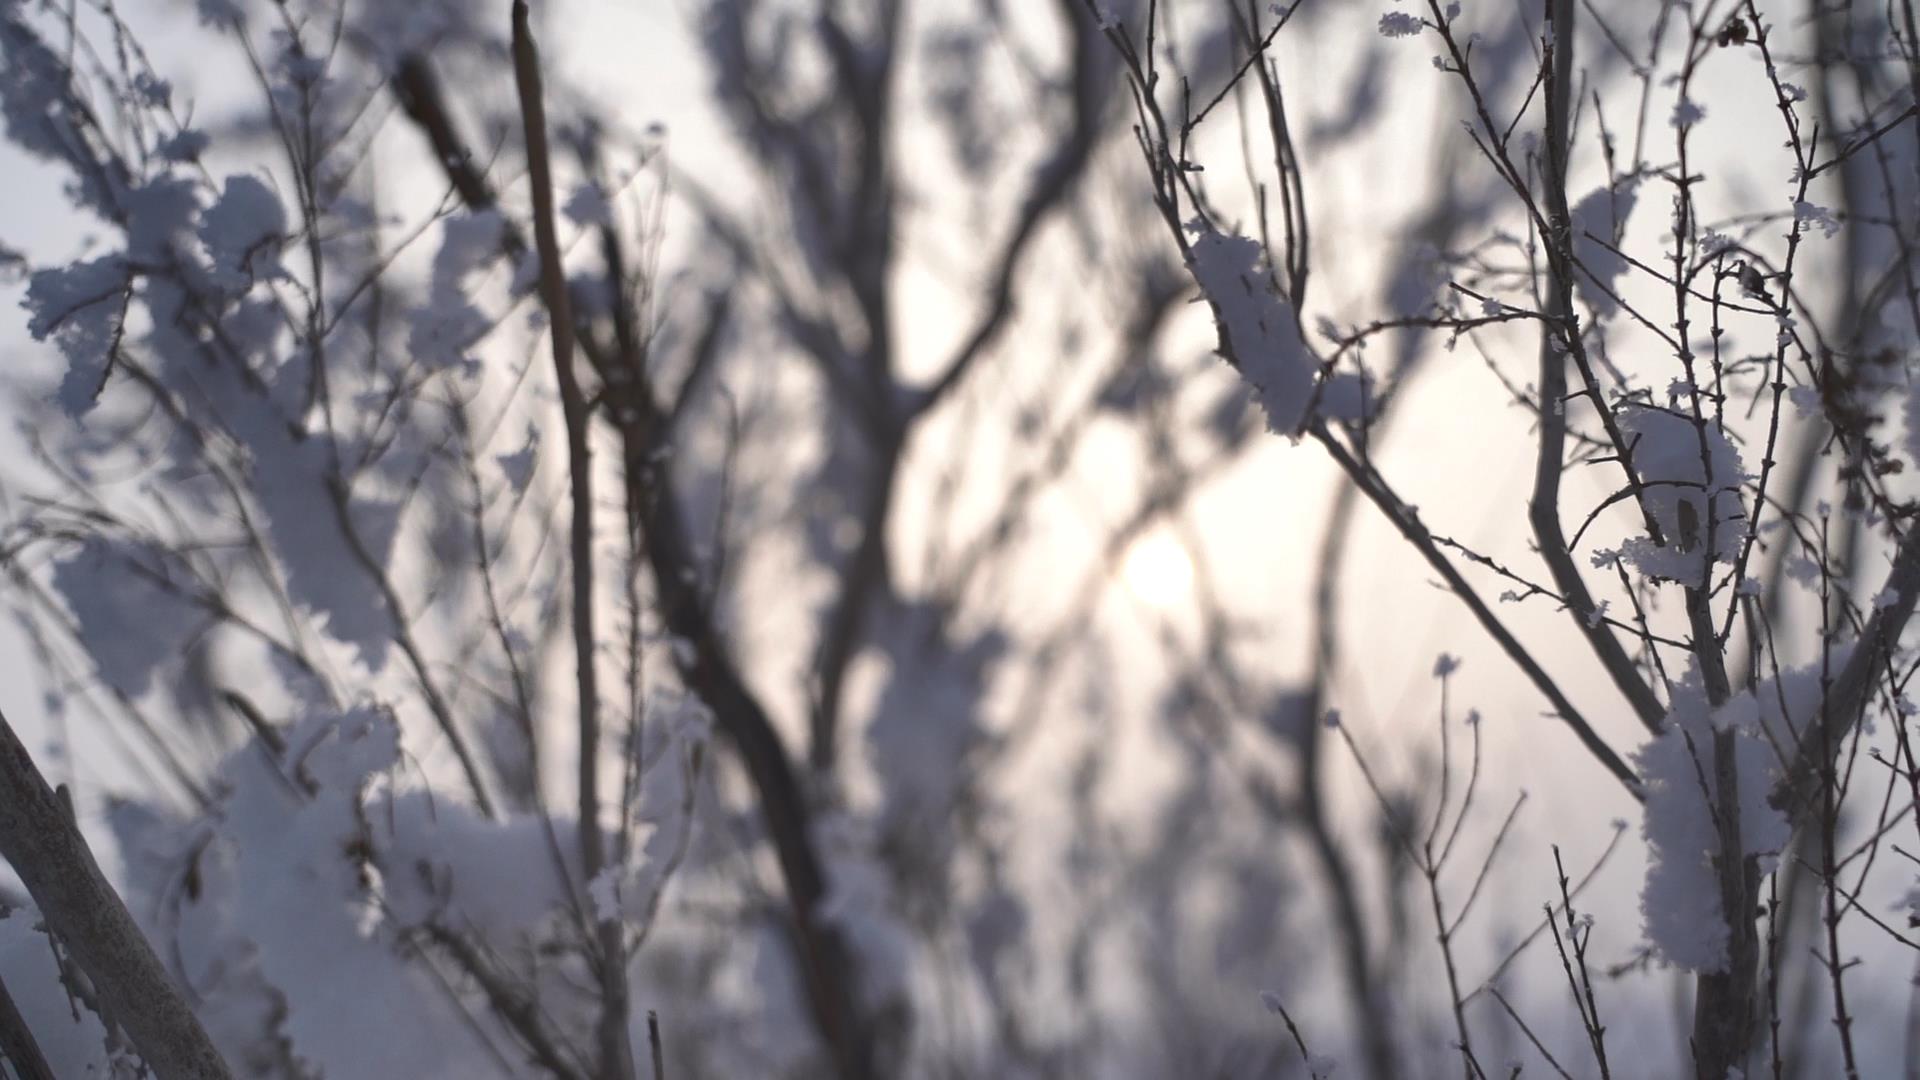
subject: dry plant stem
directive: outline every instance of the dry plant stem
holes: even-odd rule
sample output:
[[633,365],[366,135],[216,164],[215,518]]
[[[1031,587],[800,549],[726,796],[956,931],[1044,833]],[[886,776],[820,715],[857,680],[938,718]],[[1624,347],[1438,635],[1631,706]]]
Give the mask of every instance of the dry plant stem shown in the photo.
[[[78,173],[95,178],[110,193],[109,204],[97,208],[124,231],[130,218],[118,195],[132,186],[132,172],[103,132],[100,122],[75,86],[70,71],[27,23],[0,13],[0,42],[8,48],[43,55],[58,66],[62,106],[78,130],[66,150],[69,163]],[[465,739],[454,722],[411,635],[398,594],[383,568],[372,559],[345,509],[346,487],[336,468],[328,483],[328,494],[341,529],[356,560],[379,588],[395,625],[395,640],[413,668],[430,711],[458,756],[479,807],[491,816],[492,808],[476,761]],[[185,309],[191,312],[207,337],[207,358],[210,363],[230,363],[249,390],[265,395],[259,375],[242,360],[240,350],[225,336],[215,313],[220,307],[179,279],[185,298]],[[155,396],[156,402],[166,407],[165,396],[150,378],[123,359],[113,366],[136,376]],[[279,584],[270,573],[265,575],[284,611],[290,607]],[[264,555],[256,532],[250,522],[247,527],[253,550]],[[197,442],[206,436],[189,424],[182,425]],[[155,742],[170,766],[176,765],[169,750]],[[246,521],[245,506],[236,492],[237,513]],[[202,803],[206,799],[188,779],[186,785]],[[177,410],[168,411],[179,422]],[[169,269],[178,278],[178,266]]]
[[87,975],[105,1010],[122,1026],[136,1051],[160,1080],[224,1080],[232,1074],[115,891],[101,873],[88,846],[5,717],[0,714],[0,853],[21,877],[50,930]]
[[[1431,21],[1447,50],[1445,58],[1466,87],[1473,102],[1481,131],[1469,129],[1469,135],[1522,204],[1533,228],[1550,238],[1567,230],[1556,230],[1538,207],[1520,169],[1507,153],[1507,137],[1494,119],[1478,82],[1474,79],[1466,56],[1437,0],[1427,0]],[[1646,502],[1642,482],[1632,463],[1632,443],[1626,438],[1599,385],[1582,336],[1570,329],[1563,339],[1582,381],[1583,393],[1591,400],[1608,442],[1614,449],[1613,459],[1619,466],[1651,539],[1663,544],[1662,531]],[[1569,14],[1567,33],[1571,36],[1571,23]]]
[[1477,1069],[1474,1061],[1470,1031],[1464,1014],[1465,1002],[1460,990],[1460,984],[1452,946],[1452,933],[1444,913],[1439,884],[1439,865],[1428,860],[1421,868],[1426,883],[1436,930],[1436,940],[1440,948],[1448,984],[1449,1000],[1455,1025],[1459,1051],[1462,1055],[1465,1080],[1473,1080]]
[[[1569,549],[1560,520],[1560,493],[1567,428],[1567,357],[1571,350],[1562,339],[1579,335],[1574,309],[1571,221],[1566,192],[1575,37],[1573,0],[1549,0],[1550,43],[1545,53],[1548,162],[1543,186],[1547,219],[1554,233],[1544,238],[1548,265],[1547,320],[1542,329],[1540,352],[1540,429],[1534,487],[1527,511],[1541,556],[1565,599],[1568,615],[1587,638],[1592,651],[1648,729],[1657,733],[1666,711],[1606,622],[1590,617],[1596,606]],[[1604,409],[1606,404],[1596,399],[1594,407]]]
[[876,1075],[853,993],[856,972],[844,940],[816,915],[826,889],[825,871],[811,840],[811,813],[800,788],[799,777],[767,713],[733,666],[707,610],[705,597],[690,570],[695,566],[677,497],[657,472],[661,446],[631,426],[627,432],[629,497],[641,506],[648,538],[646,548],[659,596],[659,608],[670,631],[692,648],[676,652],[686,684],[709,710],[740,753],[759,798],[761,811],[786,883],[799,958],[814,1015],[843,1078],[862,1080]]
[[1560,1064],[1499,990],[1489,988],[1488,993],[1502,1008],[1517,1027],[1554,1071],[1565,1080],[1572,1080],[1571,1076]]
[[333,515],[347,542],[350,553],[379,589],[393,625],[393,642],[407,660],[430,713],[455,753],[478,809],[488,818],[496,817],[496,808],[485,784],[480,763],[457,723],[445,696],[432,676],[432,670],[411,629],[411,622],[398,591],[385,569],[374,557],[352,522],[347,488],[336,474],[327,480]]
[[1375,1022],[1388,1003],[1377,993],[1369,956],[1367,928],[1353,874],[1334,837],[1327,813],[1322,727],[1318,721],[1338,657],[1338,590],[1345,554],[1349,549],[1347,528],[1358,505],[1358,491],[1354,485],[1340,485],[1323,534],[1315,599],[1316,624],[1319,639],[1313,699],[1299,743],[1301,763],[1298,814],[1329,887],[1340,935],[1340,957],[1356,1030],[1364,1033],[1363,1047],[1370,1075],[1387,1080],[1399,1075],[1388,1023]]
[[499,971],[479,947],[458,933],[436,922],[424,926],[427,933],[480,988],[497,1016],[522,1040],[531,1059],[543,1069],[561,1080],[589,1080],[589,1073],[569,1060],[575,1054],[560,1035],[552,1030],[536,998]]
[[[1495,984],[1507,970],[1540,935],[1550,929],[1551,919],[1543,918],[1515,947],[1511,948],[1482,983],[1468,995],[1466,1000],[1470,1002],[1481,993],[1491,992]],[[1571,891],[1563,894],[1569,904],[1572,897],[1581,896],[1618,847],[1626,831],[1624,827],[1615,830],[1613,836],[1606,847],[1582,876],[1581,880],[1573,884]]]
[[1767,908],[1767,933],[1765,943],[1767,967],[1767,1016],[1769,1033],[1768,1044],[1770,1067],[1775,1080],[1780,1080],[1783,1069],[1783,1060],[1781,1052],[1779,994],[1779,970],[1780,942],[1778,932],[1780,905],[1778,894],[1778,872],[1768,875],[1769,902]]
[[1858,722],[1879,674],[1920,598],[1920,529],[1910,529],[1899,544],[1884,587],[1893,592],[1894,603],[1874,610],[1842,670],[1835,676],[1817,723],[1802,732],[1791,770],[1770,795],[1771,804],[1786,813],[1796,827],[1805,823],[1817,809],[1818,784],[1851,730]]
[[[1844,974],[1847,964],[1840,955],[1839,930],[1844,912],[1840,909],[1835,849],[1839,824],[1839,806],[1843,793],[1833,764],[1834,748],[1828,744],[1821,748],[1827,763],[1821,770],[1819,820],[1823,893],[1822,923],[1826,934],[1826,948],[1822,962],[1828,973],[1834,1007],[1833,1023],[1840,1042],[1845,1073],[1849,1080],[1858,1080],[1859,1073],[1852,1034],[1852,1020],[1847,1003]],[[1831,691],[1831,665],[1830,644],[1832,637],[1831,574],[1821,573],[1822,649],[1821,669],[1823,710]],[[1828,520],[1821,518],[1821,565],[1828,566],[1827,537]],[[1831,739],[1826,723],[1818,725],[1824,739]]]
[[1744,1061],[1754,1025],[1754,1007],[1758,973],[1759,942],[1756,922],[1759,878],[1758,860],[1742,853],[1739,823],[1738,776],[1735,766],[1735,732],[1716,731],[1711,752],[1718,801],[1714,820],[1719,836],[1715,866],[1718,872],[1721,906],[1729,932],[1726,968],[1716,972],[1703,972],[1696,980],[1693,1046],[1698,1074],[1703,1080],[1721,1077]]
[[[1845,665],[1830,681],[1818,718],[1802,735],[1787,776],[1770,794],[1770,802],[1784,813],[1796,830],[1817,818],[1825,820],[1836,755],[1859,719],[1891,649],[1910,618],[1920,593],[1920,529],[1910,529],[1899,545],[1885,588],[1893,591],[1894,603],[1874,611]],[[1830,941],[1828,963],[1837,963]],[[1702,990],[1706,989],[1707,975],[1702,977]],[[1703,1066],[1700,1076],[1709,1076]]]
[[[573,323],[554,219],[551,172],[538,55],[529,27],[530,15],[526,0],[515,0],[512,9],[512,47],[528,155],[536,248],[540,259],[540,290],[549,315],[553,358],[567,436],[571,505],[572,625],[577,673],[578,739],[578,825],[583,873],[591,881],[601,870],[606,856],[599,818],[598,750],[600,737],[594,649],[595,645],[591,465],[588,409],[573,367]],[[634,1076],[634,1062],[626,1025],[629,1011],[623,927],[615,918],[598,922],[598,972],[602,997],[598,1027],[601,1074],[612,1080]]]
[[1283,1004],[1276,999],[1272,1003],[1273,1007],[1280,1015],[1301,1057],[1303,1063],[1312,1071],[1313,1057],[1296,1022]]
[[[1611,1074],[1605,1044],[1605,1027],[1601,1019],[1587,961],[1587,952],[1590,936],[1581,936],[1578,918],[1572,904],[1572,892],[1558,845],[1553,846],[1558,884],[1562,899],[1562,908],[1568,920],[1568,937],[1574,947],[1574,957],[1579,980],[1572,988],[1595,1059],[1603,1080],[1609,1080]],[[1567,973],[1571,984],[1574,972],[1570,968]],[[1562,961],[1566,960],[1563,948]],[[1551,925],[1551,910],[1548,918]]]

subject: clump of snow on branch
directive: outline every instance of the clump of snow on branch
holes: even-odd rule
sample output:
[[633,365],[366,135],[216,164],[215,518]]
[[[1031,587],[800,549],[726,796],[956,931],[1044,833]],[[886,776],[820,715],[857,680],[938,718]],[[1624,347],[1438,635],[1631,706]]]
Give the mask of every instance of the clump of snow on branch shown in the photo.
[[412,315],[408,347],[417,359],[441,368],[459,363],[467,352],[492,326],[492,320],[467,296],[468,279],[486,268],[500,255],[506,224],[496,210],[456,214],[443,223],[442,243],[431,265],[427,302]]
[[286,229],[286,215],[280,200],[262,180],[250,175],[228,176],[220,197],[202,214],[199,233],[214,267],[214,281],[225,290],[242,291],[257,279],[271,277],[279,272],[278,244]]
[[1248,237],[1226,234],[1199,223],[1191,248],[1190,271],[1216,313],[1222,336],[1238,369],[1253,389],[1273,432],[1296,436],[1308,420],[1310,410],[1331,419],[1354,420],[1365,415],[1369,395],[1362,377],[1346,372],[1328,374],[1316,393],[1316,363],[1304,346],[1294,308],[1275,288],[1261,244]]
[[102,680],[130,697],[139,697],[151,686],[156,670],[181,654],[183,643],[191,641],[210,619],[191,602],[189,584],[175,580],[180,568],[162,550],[147,544],[115,542],[101,537],[89,537],[53,565],[52,584],[72,613],[79,639],[86,647]]
[[539,439],[537,428],[530,424],[526,428],[525,441],[518,450],[496,455],[494,459],[504,479],[516,494],[524,493],[532,479],[537,465],[537,455]]
[[1713,561],[1731,561],[1738,553],[1746,518],[1739,490],[1746,477],[1740,454],[1722,430],[1710,419],[1698,425],[1691,417],[1647,405],[1622,409],[1620,425],[1631,452],[1632,467],[1640,485],[1640,502],[1659,530],[1660,537],[1642,536],[1627,540],[1620,553],[1631,565],[1648,576],[1689,584],[1701,583]]
[[292,599],[316,616],[329,635],[355,646],[361,661],[374,670],[382,666],[391,642],[392,622],[385,595],[366,564],[384,569],[398,531],[401,505],[397,499],[353,494],[343,483],[333,480],[328,444],[320,438],[295,439],[262,423],[260,436],[249,444],[254,487]]
[[1573,251],[1582,272],[1574,276],[1575,287],[1581,299],[1591,306],[1598,317],[1605,318],[1614,314],[1619,306],[1615,298],[1615,284],[1628,269],[1627,259],[1616,250],[1637,199],[1637,182],[1627,181],[1617,185],[1602,187],[1589,194],[1571,209],[1571,239]]
[[114,336],[125,311],[124,298],[132,286],[131,272],[125,257],[114,255],[33,273],[24,303],[31,315],[27,329],[36,340],[53,339],[69,365],[58,390],[58,400],[71,416],[82,416],[92,408],[106,377]]
[[[578,873],[573,822],[530,815],[491,819],[441,793],[403,782],[401,736],[395,717],[384,709],[365,707],[299,722],[284,734],[282,749],[251,745],[233,754],[220,769],[218,802],[201,818],[180,821],[135,804],[120,804],[112,817],[136,887],[154,894],[137,911],[167,910],[178,963],[194,974],[199,1013],[235,1064],[292,1061],[303,1075],[457,1077],[491,1074],[492,1058],[473,1025],[493,1025],[477,986],[455,992],[442,981],[440,948],[463,939],[514,982],[574,978],[539,956],[578,915],[571,881]],[[569,1010],[570,997],[555,993],[541,997],[554,1022],[577,1031],[591,1025],[590,1009]],[[505,1032],[488,1030],[482,1038],[509,1038]]]
[[[240,1062],[274,1057],[273,1042],[284,1041],[286,1055],[306,1069],[327,1075],[456,1076],[460,1047],[469,1041],[458,1013],[426,975],[395,961],[396,938],[384,925],[374,893],[366,791],[368,780],[393,768],[400,757],[398,731],[391,717],[372,709],[306,721],[288,734],[283,762],[252,746],[232,756],[221,773],[226,794],[204,820],[173,825],[131,812],[115,820],[134,862],[169,867],[192,883],[179,902],[174,938],[182,966],[206,974],[196,987],[199,1012],[216,1038],[242,1040],[222,1047],[231,1059]],[[285,1015],[263,1025],[266,1002],[282,1002]]]
[[[1642,830],[1652,855],[1640,901],[1647,940],[1670,962],[1693,971],[1718,972],[1726,966],[1729,930],[1722,911],[1714,861],[1721,853],[1715,818],[1719,798],[1714,757],[1714,733],[1728,731],[1734,734],[1743,857],[1777,855],[1791,838],[1787,818],[1768,800],[1782,776],[1778,747],[1795,747],[1795,735],[1816,722],[1821,694],[1819,663],[1762,681],[1754,691],[1740,693],[1717,710],[1710,709],[1696,672],[1680,683],[1662,734],[1637,752],[1636,763],[1647,795]],[[1845,663],[1844,651],[1836,650],[1827,663],[1835,669]]]
[[1417,15],[1401,12],[1388,12],[1380,17],[1377,28],[1382,37],[1397,38],[1417,36],[1422,31],[1422,21]]

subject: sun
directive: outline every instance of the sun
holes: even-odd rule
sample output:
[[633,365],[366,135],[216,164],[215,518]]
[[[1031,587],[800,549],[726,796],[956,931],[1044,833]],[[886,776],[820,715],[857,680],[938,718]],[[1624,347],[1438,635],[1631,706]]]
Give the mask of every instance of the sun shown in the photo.
[[1141,601],[1156,608],[1171,608],[1185,603],[1190,597],[1194,579],[1194,567],[1186,549],[1170,536],[1163,533],[1155,533],[1132,545],[1123,558],[1121,576],[1128,589]]

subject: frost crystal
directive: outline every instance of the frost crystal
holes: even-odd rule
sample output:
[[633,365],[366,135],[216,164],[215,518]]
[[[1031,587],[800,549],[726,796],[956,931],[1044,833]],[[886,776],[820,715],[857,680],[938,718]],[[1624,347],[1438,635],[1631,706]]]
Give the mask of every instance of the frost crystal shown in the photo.
[[1700,239],[1699,246],[1702,256],[1710,258],[1736,246],[1736,241],[1722,233],[1710,229]]
[[1416,15],[1400,12],[1389,12],[1381,16],[1378,25],[1378,31],[1383,37],[1394,38],[1417,36],[1422,31],[1422,22]]
[[1819,227],[1824,238],[1831,239],[1839,233],[1842,225],[1828,208],[1802,200],[1794,204],[1796,224],[1812,224]]

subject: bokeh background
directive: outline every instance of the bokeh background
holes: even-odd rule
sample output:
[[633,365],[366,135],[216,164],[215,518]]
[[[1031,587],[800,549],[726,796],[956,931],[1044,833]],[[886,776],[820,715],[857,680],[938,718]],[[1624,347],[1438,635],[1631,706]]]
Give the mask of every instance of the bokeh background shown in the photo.
[[[685,389],[673,467],[722,639],[785,741],[835,882],[829,889],[894,1035],[897,1075],[1306,1075],[1270,992],[1347,1077],[1459,1070],[1427,895],[1348,748],[1319,715],[1333,708],[1399,813],[1431,815],[1444,760],[1457,790],[1473,746],[1480,777],[1445,893],[1462,904],[1511,808],[1519,804],[1456,943],[1464,989],[1488,981],[1557,895],[1556,846],[1595,921],[1591,949],[1620,1076],[1682,1075],[1691,978],[1651,956],[1641,934],[1639,812],[1380,515],[1351,499],[1319,446],[1268,432],[1151,206],[1127,83],[1093,13],[1078,3],[573,0],[536,6],[577,305],[609,278],[598,226],[620,234],[654,377]],[[51,577],[75,538],[30,527],[78,489],[172,544],[218,534],[223,511],[178,521],[159,509],[185,481],[155,423],[115,380],[79,421],[50,405],[68,361],[28,333],[27,273],[116,248],[116,228],[71,197],[72,176],[15,141],[0,146],[0,241],[23,265],[0,289],[0,351],[11,388],[3,453],[16,623],[0,631],[0,702],[122,874],[137,876],[124,807],[187,821],[200,810],[161,757],[204,779],[256,736],[220,695],[236,689],[278,724],[308,707],[262,649],[210,619],[161,649],[142,692],[116,697]],[[107,116],[121,64],[163,77],[172,114],[209,138],[192,174],[258,176],[294,207],[295,177],[265,101],[287,105],[289,34],[326,59],[321,127],[340,141],[322,161],[342,278],[379,263],[396,312],[440,303],[429,285],[461,202],[389,83],[407,60],[425,57],[509,219],[526,219],[525,158],[501,4],[141,3],[70,5],[91,50],[72,53]],[[1527,307],[1525,218],[1466,132],[1472,100],[1435,62],[1437,38],[1381,34],[1381,17],[1417,4],[1300,2],[1269,52],[1286,99],[1312,241],[1305,332],[1322,339],[1449,302],[1450,279]],[[532,769],[561,808],[576,765],[564,562],[565,437],[536,309],[502,264],[460,281],[491,328],[462,350],[471,370],[446,377],[482,419],[472,448],[504,569],[542,760],[501,749],[508,668],[482,635],[460,469],[424,482],[399,516],[387,569],[433,671],[500,777]],[[781,885],[744,771],[718,736],[693,779],[692,839],[635,968],[635,1007],[660,1010],[678,1075],[801,1075],[822,1065],[777,914]],[[1545,579],[1528,530],[1538,332],[1522,321],[1461,334],[1412,328],[1369,337],[1361,361],[1393,395],[1370,444],[1375,463],[1434,531],[1530,578]],[[1646,163],[1619,246],[1657,265],[1669,231],[1677,63],[1696,4],[1581,4],[1572,192],[1577,198]],[[1689,149],[1702,222],[1777,249],[1792,214],[1792,156],[1754,49],[1711,49],[1685,90],[1703,112]],[[1812,89],[1806,115],[1851,131],[1905,78],[1879,4],[1758,3],[1787,76]],[[675,640],[631,593],[613,480],[599,512],[607,684],[640,654],[652,673],[632,712],[641,733],[671,724]],[[1514,144],[1539,139],[1540,5],[1471,0],[1457,22],[1495,115],[1515,118]],[[408,752],[402,780],[460,797],[459,771],[406,664],[375,665],[321,627],[307,643],[347,697],[391,704]],[[1257,236],[1262,202],[1279,198],[1259,99],[1234,92],[1194,137],[1218,216]],[[1170,108],[1207,99],[1248,55],[1234,26],[1275,11],[1195,0],[1157,5]],[[1498,606],[1611,745],[1628,751],[1646,735],[1551,600]],[[1877,1076],[1908,1060],[1911,961],[1857,919],[1856,1035]],[[1574,1076],[1594,1073],[1551,939],[1533,938],[1495,983]],[[1800,303],[1847,324],[1885,245],[1810,232],[1800,253]],[[1824,1000],[1807,964],[1786,985],[1795,1076],[1833,1075]],[[1625,379],[1663,392],[1678,366],[1652,335],[1620,318],[1605,325],[1606,357]],[[1552,1069],[1487,994],[1469,1011],[1485,1063]],[[1839,497],[1817,419],[1788,423],[1780,458],[1814,463],[1802,506]],[[1573,528],[1618,482],[1591,463],[1567,472],[1561,516]],[[1787,597],[1779,610],[1783,653],[1816,658],[1818,603]],[[1812,201],[1864,216],[1875,193],[1849,166],[1816,182]],[[60,42],[70,6],[6,3],[0,9]],[[1619,544],[1635,521],[1620,507],[1601,513],[1576,558]],[[1869,168],[1911,199],[1912,134]],[[1894,867],[1861,900],[1891,920],[1913,874]],[[1734,321],[1728,354],[1772,351],[1775,326]],[[218,578],[240,607],[271,612],[271,597],[240,572]],[[533,474],[522,493],[493,461],[531,449]],[[1854,566],[1871,594],[1886,561],[1866,539]],[[1661,283],[1629,270],[1621,294],[1657,306]],[[1344,950],[1357,948],[1376,997],[1361,1007]],[[876,401],[905,425],[875,437],[861,416]],[[1489,599],[1515,586],[1477,564],[1469,575]],[[450,429],[442,411],[417,409],[423,444]],[[280,256],[289,280],[312,282],[297,241]],[[1349,876],[1352,938],[1328,860]],[[110,618],[131,638],[156,631],[128,610]],[[618,637],[637,601],[641,648]],[[1876,407],[1898,433],[1896,386]]]

